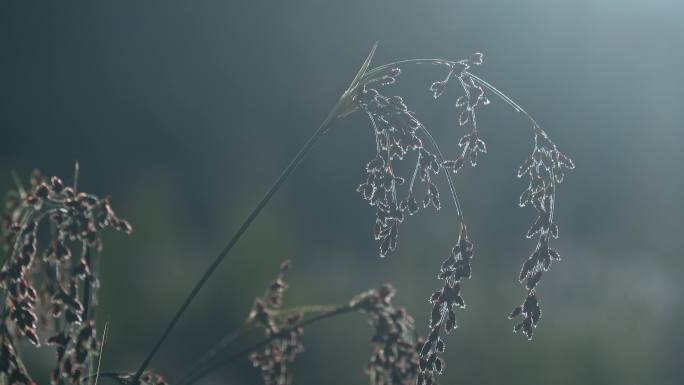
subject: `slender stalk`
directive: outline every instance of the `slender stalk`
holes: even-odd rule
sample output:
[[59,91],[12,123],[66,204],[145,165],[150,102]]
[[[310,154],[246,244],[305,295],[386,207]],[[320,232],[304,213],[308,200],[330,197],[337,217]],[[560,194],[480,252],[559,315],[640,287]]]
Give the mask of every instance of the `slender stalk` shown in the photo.
[[137,385],[141,376],[161,346],[173,329],[178,321],[199,292],[220,264],[225,258],[273,196],[306,156],[321,137],[330,128],[331,124],[336,118],[345,116],[354,110],[353,95],[365,74],[369,66],[377,46],[376,42],[359,70],[356,74],[349,87],[345,91],[319,127],[307,141],[265,194],[248,216],[237,231],[201,277],[179,308],[162,334],[133,377],[130,384]]
[[459,62],[443,59],[429,58],[425,59],[422,58],[418,59],[407,59],[385,64],[381,66],[376,67],[366,72],[364,79],[372,79],[374,75],[378,74],[385,70],[389,68],[398,67],[407,64],[420,64],[443,65],[451,65],[459,63]]
[[[464,61],[456,61],[434,58],[422,58],[418,59],[410,59],[393,62],[368,70],[362,80],[367,80],[389,68],[398,67],[409,64],[452,65],[461,63]],[[518,112],[522,113],[533,125],[533,130],[539,130],[540,128],[539,124],[535,121],[533,117],[519,105],[501,91],[483,79],[468,71],[463,72],[480,84],[494,93],[498,97],[509,105]]]
[[98,360],[95,377],[94,385],[98,385],[101,371],[101,366],[103,355],[104,347],[106,343],[107,335],[107,331],[109,323],[109,321],[108,320],[105,324],[102,336],[102,339],[100,349],[98,356]]
[[[186,375],[179,380],[178,383],[184,383],[189,378],[203,366],[209,363],[229,348],[232,344],[252,330],[253,323],[246,323],[237,330],[225,335],[209,350],[196,361]],[[339,306],[325,305],[308,305],[306,306],[300,306],[281,310],[273,313],[278,316],[283,317],[293,314],[323,313],[336,310]]]
[[326,131],[337,116],[340,108],[345,100],[344,96],[337,103],[326,118],[319,127],[307,141],[259,202],[250,213],[222,251],[216,257],[209,267],[201,277],[173,317],[168,325],[143,362],[133,378],[131,384],[137,384],[141,376],[161,346],[173,329],[178,321],[192,302],[201,289],[206,283],[217,268],[270,200],[310,151],[316,143]]
[[244,326],[226,335],[206,353],[200,357],[188,372],[188,374],[181,378],[178,382],[180,383],[184,383],[198,372],[203,366],[208,364],[241,337],[245,335],[250,329]]
[[539,125],[530,114],[526,111],[520,106],[501,91],[486,81],[475,75],[469,72],[465,73],[474,80],[482,85],[494,93],[498,97],[518,112],[523,114],[533,125],[533,130],[536,131],[541,129]]
[[211,372],[221,367],[229,364],[238,359],[244,359],[250,353],[265,346],[272,341],[284,335],[297,328],[302,327],[349,312],[354,311],[358,308],[350,304],[341,306],[321,314],[299,322],[288,328],[284,329],[279,333],[273,335],[245,348],[221,361],[217,361],[203,369],[185,381],[179,383],[182,385],[189,385],[193,384]]

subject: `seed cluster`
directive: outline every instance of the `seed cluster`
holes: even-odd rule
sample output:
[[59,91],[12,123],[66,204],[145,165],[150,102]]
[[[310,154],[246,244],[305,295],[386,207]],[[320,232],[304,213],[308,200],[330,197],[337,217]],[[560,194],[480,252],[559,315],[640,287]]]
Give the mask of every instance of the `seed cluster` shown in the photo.
[[[376,218],[374,228],[374,237],[379,243],[380,256],[385,256],[396,249],[398,238],[398,226],[405,220],[405,214],[413,215],[419,211],[420,207],[414,193],[414,187],[418,179],[424,185],[426,192],[421,207],[433,206],[437,211],[441,206],[439,192],[431,177],[439,172],[440,168],[436,156],[426,149],[418,136],[417,131],[421,124],[399,96],[385,97],[374,88],[369,88],[375,81],[369,81],[357,96],[357,101],[360,107],[369,117],[373,126],[376,144],[376,156],[366,166],[367,178],[356,190],[376,209]],[[405,179],[395,174],[393,161],[402,159],[410,152],[418,153],[414,172],[406,196],[400,199],[398,187],[405,184]],[[400,73],[398,69],[394,69],[389,71],[393,76],[389,79],[394,79]],[[388,83],[380,81],[380,85]]]
[[167,383],[165,379],[160,375],[159,374],[152,371],[147,371],[140,377],[141,385],[167,385]]
[[485,142],[479,136],[478,131],[476,110],[491,103],[485,95],[484,89],[473,80],[468,71],[472,66],[480,66],[483,61],[483,54],[475,53],[469,58],[455,63],[451,63],[447,66],[449,70],[445,79],[436,81],[429,87],[435,99],[439,98],[444,92],[449,81],[453,79],[457,79],[463,91],[463,95],[459,96],[455,103],[459,117],[459,126],[465,126],[469,128],[469,132],[460,138],[458,145],[461,149],[460,154],[453,160],[445,160],[442,164],[444,168],[456,173],[468,162],[473,168],[477,165],[479,153],[487,153]]
[[444,363],[441,356],[445,349],[445,342],[442,336],[441,330],[448,334],[457,327],[456,309],[464,309],[466,305],[461,295],[460,281],[471,277],[471,262],[474,254],[473,249],[473,244],[469,239],[466,226],[462,224],[458,242],[453,248],[448,258],[443,261],[438,278],[443,281],[443,287],[432,294],[429,300],[433,306],[429,326],[430,331],[427,338],[420,351],[420,372],[416,380],[416,385],[432,385],[435,381],[435,374],[442,374],[444,367]]
[[[376,208],[376,216],[373,234],[379,245],[380,256],[385,256],[396,249],[398,240],[398,228],[408,215],[416,214],[420,209],[431,206],[438,211],[441,207],[440,192],[433,178],[443,169],[456,172],[462,167],[467,159],[473,167],[477,164],[478,153],[486,153],[485,142],[478,137],[475,113],[476,107],[490,103],[484,95],[484,90],[471,79],[467,71],[472,65],[482,64],[482,55],[478,53],[465,60],[454,62],[441,61],[436,63],[449,69],[446,78],[432,83],[430,90],[435,98],[442,95],[449,80],[457,78],[465,94],[457,100],[456,106],[460,111],[460,125],[471,123],[471,131],[460,139],[459,145],[462,149],[461,154],[454,160],[445,160],[424,126],[407,106],[401,96],[385,96],[379,90],[388,85],[394,84],[402,71],[395,67],[378,72],[371,71],[372,75],[365,79],[354,98],[355,103],[370,119],[376,143],[376,156],[366,164],[366,180],[356,188],[363,198]],[[416,164],[405,192],[399,190],[406,183],[406,178],[396,174],[394,163],[411,154],[415,154]],[[422,185],[422,192],[415,191],[418,184]],[[434,149],[423,144],[426,139]]]
[[79,383],[82,376],[86,375],[84,369],[90,355],[98,351],[100,345],[96,335],[94,321],[90,320],[84,323],[77,324],[70,336],[63,332],[49,338],[48,343],[56,346],[58,362],[58,367],[53,370],[52,377],[52,382],[56,384],[62,382],[63,377],[67,377],[68,383],[73,384]]
[[[436,142],[427,129],[406,106],[400,96],[386,97],[373,87],[377,84],[381,86],[394,83],[400,72],[399,68],[392,68],[378,73],[374,71],[357,95],[357,103],[370,119],[376,139],[376,157],[367,164],[367,181],[359,186],[358,190],[376,209],[375,237],[380,243],[380,256],[396,249],[399,223],[403,222],[407,214],[411,215],[431,205],[438,210],[441,206],[440,193],[432,177],[444,169],[459,216],[462,222],[460,210],[450,173],[457,173],[466,163],[475,168],[478,161],[478,156],[487,152],[485,143],[479,136],[476,115],[476,110],[489,104],[482,86],[475,82],[468,71],[471,67],[482,64],[482,53],[475,53],[467,59],[455,62],[437,60],[432,63],[447,69],[446,77],[432,83],[429,89],[435,99],[442,97],[450,80],[457,80],[464,94],[456,100],[455,105],[459,114],[459,126],[466,126],[469,130],[459,141],[460,153],[454,160],[445,159]],[[470,276],[473,245],[468,238],[465,224],[461,222],[461,233],[458,243],[440,269],[439,278],[445,282],[443,288],[433,294],[431,301],[433,305],[428,338],[420,349],[419,372],[413,379],[420,385],[432,385],[435,374],[441,374],[444,366],[441,356],[446,345],[440,336],[442,325],[447,333],[456,327],[455,309],[465,307],[460,294],[460,280]],[[405,198],[398,200],[398,187],[405,183],[405,179],[395,175],[392,161],[402,159],[410,152],[417,153],[414,171]],[[424,185],[422,203],[418,203],[414,189],[418,180]]]
[[[45,342],[56,347],[57,363],[51,375],[52,384],[79,383],[91,358],[98,354],[98,344],[92,312],[88,313],[96,298],[95,292],[99,284],[93,271],[92,254],[100,251],[102,247],[99,231],[110,227],[129,234],[132,229],[128,222],[116,216],[108,199],[77,191],[74,187],[65,185],[59,177],[45,178],[37,171],[32,174],[31,187],[27,192],[21,187],[9,195],[0,222],[0,242],[7,257],[0,271],[0,285],[5,291],[2,319],[2,359],[0,363],[0,377],[19,378],[16,351],[12,348],[13,338],[24,338],[36,346],[40,345],[39,331],[48,334]],[[17,379],[13,383],[22,384],[28,382]],[[39,254],[43,242],[48,243]],[[78,249],[79,258],[72,258]]]
[[32,385],[33,383],[21,362],[11,339],[9,338],[6,330],[2,330],[0,337],[0,372],[4,377],[7,384],[18,385]]
[[[460,280],[470,277],[473,245],[469,239],[451,173],[457,173],[467,164],[475,168],[481,155],[487,153],[487,147],[478,130],[477,111],[490,104],[485,89],[527,117],[533,124],[535,144],[532,154],[520,168],[518,177],[529,175],[530,185],[520,198],[520,206],[532,205],[538,211],[538,217],[528,232],[527,237],[539,236],[534,254],[524,263],[519,279],[525,284],[528,291],[526,300],[511,313],[511,318],[523,315],[523,320],[514,327],[530,338],[542,314],[534,290],[543,272],[548,269],[552,261],[559,259],[558,253],[549,247],[549,239],[558,237],[558,225],[552,220],[556,185],[562,182],[565,171],[575,168],[572,161],[558,150],[555,145],[527,112],[490,84],[470,72],[471,67],[482,65],[484,55],[476,53],[466,59],[458,61],[435,59],[406,60],[369,70],[357,92],[355,100],[359,107],[370,119],[376,142],[376,156],[366,165],[367,179],[356,189],[376,210],[374,237],[379,241],[380,255],[385,256],[397,247],[398,227],[407,217],[430,205],[439,210],[441,206],[439,190],[433,179],[443,168],[457,209],[461,230],[458,243],[440,269],[439,278],[445,282],[442,289],[434,293],[430,300],[433,306],[428,337],[420,352],[420,373],[417,379],[418,385],[431,385],[434,381],[434,375],[442,372],[444,366],[441,358],[445,345],[440,335],[441,328],[447,333],[456,327],[455,309],[465,307],[460,291]],[[466,127],[467,131],[457,143],[460,149],[455,159],[446,159],[426,126],[422,124],[399,96],[385,97],[379,90],[388,85],[395,83],[401,66],[408,64],[432,64],[446,69],[446,76],[431,83],[429,90],[435,99],[440,98],[445,92],[450,81],[457,81],[463,93],[455,102],[458,115],[458,125]],[[416,165],[403,197],[399,189],[407,180],[395,173],[395,162],[411,153],[415,153]],[[423,184],[421,199],[413,192],[418,181]]]
[[532,338],[534,329],[537,325],[541,317],[541,309],[539,305],[535,289],[541,279],[543,273],[549,269],[553,261],[561,260],[558,252],[550,248],[550,240],[559,236],[559,228],[554,219],[554,209],[556,186],[563,181],[565,171],[574,169],[574,162],[558,150],[556,146],[541,128],[535,127],[535,145],[531,154],[518,169],[518,178],[527,176],[529,180],[529,185],[520,196],[519,203],[520,207],[531,206],[536,210],[538,216],[527,232],[527,238],[537,237],[537,244],[534,251],[523,264],[519,277],[519,281],[524,284],[527,290],[527,296],[521,305],[515,307],[508,317],[512,319],[521,316],[523,320],[514,326],[515,333],[521,331],[528,339]]
[[279,275],[271,284],[262,298],[256,299],[248,320],[263,328],[267,337],[272,338],[263,351],[253,352],[249,357],[254,366],[260,368],[263,381],[265,385],[284,385],[292,383],[292,374],[289,367],[299,353],[305,351],[300,339],[304,328],[295,326],[302,318],[302,314],[297,314],[280,317],[279,312],[282,308],[283,295],[288,286],[283,280],[285,271],[289,269],[290,265],[289,261],[285,261],[281,266]]
[[402,308],[396,308],[391,304],[391,300],[395,293],[395,289],[390,284],[386,284],[381,287],[363,294],[349,304],[362,313],[367,314],[370,323],[374,329],[374,334],[372,338],[374,349],[366,370],[372,385],[408,385],[413,384],[419,371],[418,340],[415,335],[413,318]]

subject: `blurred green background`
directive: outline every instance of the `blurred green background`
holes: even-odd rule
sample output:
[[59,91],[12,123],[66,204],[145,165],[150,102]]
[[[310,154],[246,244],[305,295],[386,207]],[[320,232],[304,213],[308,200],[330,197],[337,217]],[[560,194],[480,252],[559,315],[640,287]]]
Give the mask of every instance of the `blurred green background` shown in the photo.
[[[681,234],[684,229],[682,155],[684,111],[684,4],[678,1],[315,1],[255,1],[156,1],[64,2],[4,1],[0,7],[0,188],[9,189],[11,169],[27,177],[33,167],[68,178],[76,160],[81,161],[81,188],[102,195],[111,194],[116,211],[134,224],[134,235],[108,234],[101,258],[102,285],[98,319],[111,322],[103,363],[105,370],[131,370],[136,368],[192,285],[296,151],[331,108],[376,40],[381,42],[373,64],[418,57],[464,58],[476,51],[485,52],[485,64],[475,71],[522,104],[578,164],[558,190],[557,216],[562,235],[555,245],[565,259],[544,276],[539,292],[545,314],[532,342],[512,333],[507,314],[525,295],[516,278],[521,264],[535,245],[523,236],[534,213],[515,204],[526,183],[514,177],[518,165],[531,150],[531,136],[525,120],[498,100],[481,112],[479,120],[489,151],[477,167],[456,177],[476,251],[473,277],[462,286],[468,309],[460,314],[460,327],[447,341],[445,384],[682,384],[684,355]],[[389,281],[399,290],[395,302],[414,314],[418,330],[425,331],[430,307],[426,297],[440,285],[435,273],[457,236],[454,211],[447,203],[440,213],[426,212],[402,225],[398,252],[381,260],[371,235],[374,211],[354,192],[375,149],[369,124],[360,113],[337,122],[254,224],[197,299],[152,364],[173,383],[216,339],[240,326],[253,302],[275,275],[281,259],[293,259],[285,305],[343,303],[355,294]],[[307,328],[304,339],[307,350],[294,364],[295,384],[367,384],[363,369],[371,352],[371,330],[360,315],[348,315]],[[444,74],[435,69],[416,67],[404,72],[396,89],[436,134],[444,152],[454,155],[461,134],[453,104],[459,90],[453,87],[435,103],[427,88]],[[246,359],[205,378],[204,384],[258,384],[259,376]],[[47,349],[35,355],[36,368],[52,357]]]

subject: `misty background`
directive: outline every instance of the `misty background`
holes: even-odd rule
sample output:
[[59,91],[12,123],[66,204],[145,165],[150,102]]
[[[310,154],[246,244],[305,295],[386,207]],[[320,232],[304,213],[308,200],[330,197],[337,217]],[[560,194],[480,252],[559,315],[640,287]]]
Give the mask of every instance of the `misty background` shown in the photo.
[[[505,317],[526,295],[516,276],[536,243],[523,237],[535,213],[516,204],[526,182],[515,177],[516,169],[532,149],[532,137],[526,120],[497,99],[479,113],[480,132],[489,149],[476,169],[466,169],[455,178],[475,248],[472,278],[462,284],[467,310],[459,312],[459,328],[447,338],[445,384],[681,384],[684,376],[682,249],[684,178],[682,174],[684,75],[684,4],[678,1],[283,1],[2,2],[0,10],[0,189],[12,188],[11,170],[26,178],[34,167],[69,179],[75,160],[81,162],[80,188],[101,195],[111,195],[115,211],[135,226],[131,237],[108,231],[101,256],[100,327],[108,319],[110,333],[103,353],[104,370],[135,370],[197,279],[346,88],[375,40],[380,42],[373,65],[422,56],[459,60],[481,50],[485,64],[473,70],[527,109],[577,166],[559,187],[556,213],[561,235],[554,245],[564,259],[545,274],[538,291],[544,314],[532,342],[512,333],[513,323]],[[217,339],[241,326],[253,302],[276,275],[280,260],[293,260],[285,306],[344,303],[356,294],[390,281],[399,290],[393,301],[414,315],[418,331],[426,332],[430,306],[426,298],[441,285],[435,274],[457,237],[455,212],[447,200],[439,212],[425,211],[401,225],[398,250],[386,259],[379,258],[372,232],[374,210],[354,192],[375,149],[369,122],[359,113],[338,121],[271,202],[203,290],[151,364],[173,384]],[[305,329],[306,350],[293,365],[295,384],[368,384],[363,370],[371,353],[371,328],[362,316],[350,314]],[[462,131],[453,104],[461,90],[453,83],[436,102],[427,88],[445,74],[435,68],[415,66],[404,70],[395,89],[436,135],[443,151],[454,157]],[[205,378],[205,384],[258,384],[261,380],[246,358]],[[42,348],[33,361],[46,380],[53,352]],[[261,337],[258,331],[234,346],[232,352]]]

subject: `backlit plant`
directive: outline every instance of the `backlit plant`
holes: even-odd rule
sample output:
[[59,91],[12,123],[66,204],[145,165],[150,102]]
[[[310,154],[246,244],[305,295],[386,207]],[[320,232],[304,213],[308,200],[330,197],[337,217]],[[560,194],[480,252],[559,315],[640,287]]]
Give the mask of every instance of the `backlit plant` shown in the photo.
[[[574,168],[573,162],[559,150],[539,124],[522,107],[472,71],[484,61],[480,52],[462,60],[426,59],[405,60],[370,68],[375,46],[352,81],[323,122],[273,184],[197,282],[136,372],[100,372],[97,358],[100,345],[92,315],[98,286],[96,256],[102,245],[98,233],[107,227],[130,233],[131,225],[114,214],[108,199],[77,191],[77,172],[72,186],[67,186],[58,178],[47,179],[35,174],[28,192],[20,186],[8,200],[0,234],[6,252],[0,276],[4,297],[0,335],[0,378],[8,384],[29,384],[33,383],[17,352],[15,340],[22,337],[39,346],[39,324],[49,335],[45,342],[56,346],[58,360],[52,375],[53,384],[96,383],[98,377],[107,377],[125,384],[165,384],[165,380],[146,368],[198,293],[269,201],[334,122],[356,111],[365,114],[369,120],[375,153],[365,167],[365,178],[356,190],[376,211],[373,229],[380,256],[387,256],[398,247],[400,223],[430,206],[438,211],[443,205],[436,178],[444,176],[449,189],[448,195],[455,208],[454,232],[459,238],[438,269],[441,287],[428,298],[432,306],[425,340],[414,332],[413,318],[390,302],[395,290],[389,285],[361,294],[345,305],[326,308],[305,307],[291,312],[281,307],[286,286],[283,277],[287,264],[262,298],[256,300],[247,325],[264,329],[266,339],[223,361],[217,358],[240,332],[231,334],[205,356],[181,383],[190,385],[224,362],[247,357],[260,369],[265,385],[286,385],[293,379],[289,364],[303,349],[301,338],[306,325],[350,311],[365,313],[374,329],[373,355],[366,369],[373,385],[406,384],[431,385],[444,368],[445,335],[457,328],[456,310],[466,308],[461,293],[462,280],[470,278],[475,249],[457,193],[456,177],[465,165],[475,168],[487,149],[476,115],[496,97],[528,119],[533,139],[532,151],[518,169],[517,176],[530,182],[519,198],[520,206],[532,206],[539,215],[527,232],[527,238],[536,238],[536,247],[521,269],[519,280],[525,287],[525,300],[510,313],[510,318],[522,317],[513,327],[530,339],[542,315],[535,290],[543,274],[560,255],[549,244],[560,234],[555,217],[555,193],[566,171]],[[446,158],[428,128],[400,96],[389,94],[391,86],[409,66],[426,64],[443,69],[445,75],[422,90],[438,100],[449,86],[461,91],[454,103],[458,117],[455,127],[465,130],[459,141],[445,145],[459,150],[455,159]],[[53,230],[39,258],[39,234],[45,227]],[[400,162],[411,162],[411,174],[399,175]],[[305,319],[310,312],[320,313]]]

